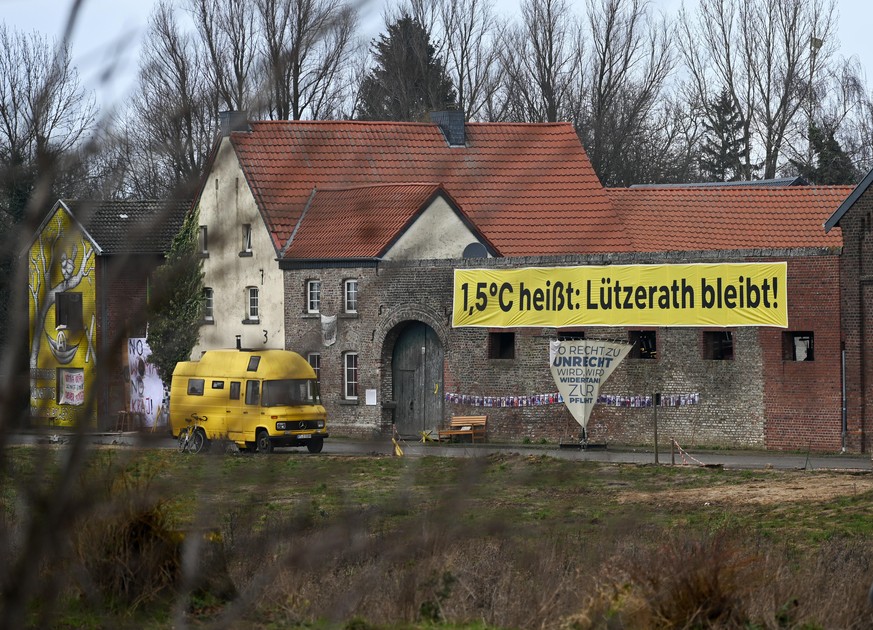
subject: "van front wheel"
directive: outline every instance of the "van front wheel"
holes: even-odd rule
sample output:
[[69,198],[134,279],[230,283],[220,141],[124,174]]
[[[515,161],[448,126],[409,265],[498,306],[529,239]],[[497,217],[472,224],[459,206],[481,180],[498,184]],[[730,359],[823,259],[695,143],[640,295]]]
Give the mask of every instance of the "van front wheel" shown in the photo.
[[307,442],[307,446],[309,453],[320,453],[322,450],[324,441],[322,437],[314,437]]
[[273,449],[272,443],[266,430],[260,429],[256,435],[256,450],[260,453],[271,453]]

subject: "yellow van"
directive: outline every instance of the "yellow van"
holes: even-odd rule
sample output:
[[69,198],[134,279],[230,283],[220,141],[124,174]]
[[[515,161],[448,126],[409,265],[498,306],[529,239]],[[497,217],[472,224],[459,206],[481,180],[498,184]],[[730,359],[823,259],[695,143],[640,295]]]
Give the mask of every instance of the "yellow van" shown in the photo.
[[209,350],[197,361],[179,362],[173,372],[170,394],[170,424],[173,436],[178,437],[181,430],[189,426],[189,421],[196,415],[198,429],[206,440],[228,439],[243,449],[269,453],[276,447],[307,447],[310,453],[319,453],[323,447],[323,440],[329,436],[326,426],[326,413],[321,403],[315,372],[306,360],[295,352],[282,350],[228,350]]

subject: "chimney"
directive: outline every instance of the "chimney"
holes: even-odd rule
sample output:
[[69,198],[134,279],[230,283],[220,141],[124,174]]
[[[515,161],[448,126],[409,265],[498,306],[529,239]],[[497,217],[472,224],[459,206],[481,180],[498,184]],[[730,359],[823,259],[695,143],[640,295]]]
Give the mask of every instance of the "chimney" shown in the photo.
[[465,118],[464,111],[456,109],[429,113],[431,121],[440,128],[450,147],[461,147],[466,146],[465,129]]
[[228,137],[233,131],[250,131],[248,120],[248,113],[241,111],[221,111],[219,114],[221,137]]

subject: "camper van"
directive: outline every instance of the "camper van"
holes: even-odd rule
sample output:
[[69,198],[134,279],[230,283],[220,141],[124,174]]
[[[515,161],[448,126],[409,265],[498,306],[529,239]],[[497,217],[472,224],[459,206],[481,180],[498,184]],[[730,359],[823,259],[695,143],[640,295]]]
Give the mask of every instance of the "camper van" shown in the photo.
[[325,409],[321,404],[316,375],[309,363],[297,353],[284,350],[258,350],[209,350],[197,361],[179,362],[173,372],[170,394],[170,425],[174,437],[178,437],[181,431],[193,425],[209,440],[226,439],[235,443],[242,449],[268,453],[275,447],[307,447],[310,453],[319,453],[328,434]]

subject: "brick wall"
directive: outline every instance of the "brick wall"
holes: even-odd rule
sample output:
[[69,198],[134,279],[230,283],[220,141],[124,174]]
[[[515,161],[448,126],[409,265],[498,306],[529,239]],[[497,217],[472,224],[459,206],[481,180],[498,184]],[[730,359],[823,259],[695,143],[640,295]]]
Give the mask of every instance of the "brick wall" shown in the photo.
[[145,336],[145,318],[149,276],[162,261],[160,256],[114,256],[100,258],[97,269],[98,357],[99,378],[103,384],[98,399],[98,421],[101,427],[108,428],[115,426],[117,412],[127,408],[129,379],[126,368],[129,336]]
[[[839,313],[835,319],[826,306],[835,303],[837,259],[833,252],[805,251],[779,252],[736,252],[697,255],[629,255],[573,256],[380,263],[377,267],[290,269],[285,272],[286,312],[286,347],[302,353],[321,352],[321,391],[334,434],[377,435],[391,431],[393,390],[391,356],[395,341],[408,321],[422,321],[436,331],[445,351],[443,391],[478,396],[526,396],[557,391],[548,366],[549,341],[558,337],[555,328],[516,328],[515,360],[488,359],[488,329],[450,327],[454,267],[497,267],[752,261],[789,259],[789,283],[800,292],[789,303],[789,319],[798,311],[798,324],[815,332],[816,360],[813,365],[785,365],[781,356],[782,331],[751,327],[734,329],[734,360],[723,361],[703,359],[703,331],[698,328],[658,328],[656,360],[626,358],[600,391],[615,395],[700,394],[700,404],[656,410],[661,444],[673,437],[684,447],[696,446],[796,448],[835,450],[833,423],[839,420],[839,369],[834,370],[834,357],[839,355]],[[445,402],[442,421],[455,414],[487,414],[490,438],[509,442],[577,440],[581,429],[563,405],[493,408],[474,407]],[[653,408],[620,408],[597,405],[587,425],[591,441],[618,444],[650,444],[653,439]],[[305,314],[305,284],[312,277],[322,280],[322,314],[338,315],[337,342],[329,347],[323,345],[320,317]],[[359,353],[360,398],[355,402],[342,399],[342,353],[350,351]],[[342,281],[352,276],[359,279],[358,314],[342,314]],[[626,328],[586,328],[586,337],[627,340]],[[378,405],[364,405],[366,389],[377,389]],[[815,298],[824,290],[825,300]],[[820,306],[806,306],[807,300]]]
[[846,354],[847,444],[849,450],[866,452],[871,446],[869,411],[865,401],[873,396],[873,358],[866,340],[873,330],[873,296],[870,283],[873,270],[873,192],[867,189],[839,221],[843,239],[843,251],[840,271],[843,342]]

